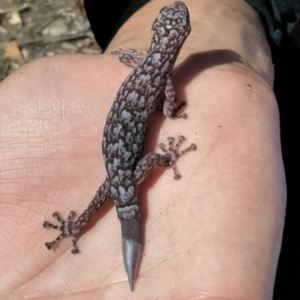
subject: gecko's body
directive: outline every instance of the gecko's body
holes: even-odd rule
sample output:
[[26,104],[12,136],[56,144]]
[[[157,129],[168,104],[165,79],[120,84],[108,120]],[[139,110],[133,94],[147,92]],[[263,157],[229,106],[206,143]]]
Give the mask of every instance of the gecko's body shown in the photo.
[[153,34],[150,48],[145,58],[141,58],[140,53],[133,50],[128,52],[118,51],[120,60],[129,64],[136,66],[120,87],[107,118],[103,135],[102,150],[107,173],[106,179],[87,208],[78,218],[74,220],[75,213],[71,211],[67,221],[62,220],[58,213],[52,214],[62,225],[57,226],[45,221],[43,226],[60,229],[61,233],[54,241],[46,243],[48,250],[58,241],[64,237],[71,236],[73,245],[72,253],[78,253],[75,235],[84,227],[99,208],[109,199],[113,198],[122,227],[122,247],[124,263],[131,287],[133,290],[133,281],[142,244],[140,225],[140,212],[137,197],[137,189],[149,171],[155,166],[172,166],[175,173],[174,178],[178,180],[180,176],[176,168],[176,161],[185,152],[197,149],[194,144],[180,152],[179,147],[185,138],[180,135],[178,143],[174,146],[174,139],[170,137],[168,150],[164,145],[160,145],[165,154],[149,153],[141,159],[146,131],[153,114],[162,100],[160,95],[164,92],[165,96],[163,112],[168,117],[174,117],[181,104],[177,105],[171,79],[171,73],[176,59],[181,47],[190,31],[189,13],[184,3],[176,2],[171,6],[162,8],[159,15],[152,25]]

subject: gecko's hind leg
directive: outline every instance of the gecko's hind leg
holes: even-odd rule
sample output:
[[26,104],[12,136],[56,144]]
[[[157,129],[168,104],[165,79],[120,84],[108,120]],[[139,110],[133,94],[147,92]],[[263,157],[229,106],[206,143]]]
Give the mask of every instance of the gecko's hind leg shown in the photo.
[[72,248],[71,253],[76,255],[79,251],[76,241],[76,236],[83,227],[88,223],[90,219],[97,211],[102,205],[106,203],[110,196],[109,189],[110,185],[107,179],[100,187],[96,193],[94,197],[88,206],[79,217],[75,221],[76,214],[74,211],[70,211],[68,218],[64,220],[57,211],[52,214],[52,217],[58,221],[62,225],[56,225],[51,223],[47,221],[44,221],[43,226],[45,228],[53,228],[60,231],[60,233],[53,241],[45,243],[46,248],[49,250],[57,243],[61,240],[66,237],[72,237]]
[[[130,284],[132,290],[133,288],[133,281],[142,247],[141,232],[140,219],[135,212],[130,214],[127,206],[126,211],[127,218],[120,216],[122,232],[122,246],[123,260]],[[169,144],[168,150],[164,144],[160,144],[160,148],[165,152],[164,154],[154,153],[153,152],[149,153],[139,161],[134,172],[134,178],[137,188],[153,167],[157,166],[166,167],[172,166],[174,173],[174,179],[178,179],[181,177],[176,166],[176,161],[185,153],[196,149],[196,145],[192,144],[184,150],[178,151],[185,138],[179,135],[178,142],[174,145],[175,138],[168,138]],[[124,210],[124,207],[119,209]]]
[[193,142],[190,146],[183,150],[179,151],[179,149],[182,144],[186,139],[184,136],[181,135],[178,137],[178,141],[175,145],[175,138],[173,137],[169,137],[167,138],[168,142],[168,149],[164,143],[160,143],[159,146],[162,151],[166,153],[166,155],[170,155],[170,161],[169,165],[173,167],[172,168],[174,172],[174,179],[177,180],[181,178],[181,176],[178,170],[176,163],[179,158],[180,157],[186,153],[197,149],[197,147]]
[[143,158],[139,162],[135,170],[134,175],[137,186],[143,181],[152,168],[156,166],[167,167],[171,166],[174,171],[174,179],[176,180],[182,177],[181,176],[177,168],[176,163],[179,158],[186,153],[197,149],[196,145],[193,143],[185,149],[180,151],[179,149],[182,144],[185,140],[184,136],[178,136],[178,141],[175,145],[175,138],[171,137],[167,137],[168,143],[168,148],[164,143],[160,143],[159,146],[165,154],[153,153],[154,152],[149,153]]
[[53,241],[45,243],[46,248],[49,250],[58,242],[65,237],[70,236],[72,236],[72,245],[73,247],[71,251],[74,254],[78,253],[79,251],[78,247],[77,247],[75,235],[77,233],[73,233],[71,229],[75,216],[76,218],[76,214],[74,211],[70,211],[66,222],[57,211],[52,214],[52,217],[58,221],[61,225],[61,226],[56,225],[51,223],[47,221],[44,221],[43,226],[45,228],[53,228],[61,231],[60,235],[57,236]]

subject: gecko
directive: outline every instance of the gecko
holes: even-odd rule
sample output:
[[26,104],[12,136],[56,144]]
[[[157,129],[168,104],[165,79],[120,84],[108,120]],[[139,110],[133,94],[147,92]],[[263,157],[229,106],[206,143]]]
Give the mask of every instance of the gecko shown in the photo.
[[176,163],[180,156],[190,151],[196,150],[196,145],[192,144],[184,150],[178,150],[186,138],[181,135],[176,143],[173,137],[167,138],[168,146],[162,143],[158,146],[164,153],[162,154],[151,152],[142,157],[142,154],[146,131],[154,113],[163,104],[163,112],[166,117],[173,118],[187,118],[186,114],[177,115],[178,110],[187,103],[183,101],[178,104],[176,99],[171,77],[172,70],[179,52],[191,29],[188,9],[184,3],[178,1],[173,4],[162,8],[158,16],[152,24],[152,35],[151,44],[145,56],[139,51],[132,49],[126,51],[121,49],[112,53],[118,55],[120,61],[134,67],[121,86],[109,111],[104,129],[102,143],[102,153],[107,173],[105,181],[100,187],[86,209],[76,218],[75,211],[70,211],[66,221],[56,211],[52,215],[61,225],[56,225],[47,221],[43,222],[43,228],[55,228],[61,232],[53,241],[44,243],[49,251],[57,242],[66,237],[72,237],[72,248],[71,253],[75,254],[79,252],[76,236],[83,227],[88,223],[91,218],[109,199],[113,199],[121,226],[123,260],[131,290],[133,291],[136,271],[142,247],[141,226],[141,216],[137,196],[138,187],[153,167],[157,166],[164,167],[172,167],[174,174],[174,179],[179,179],[181,176],[177,168]]

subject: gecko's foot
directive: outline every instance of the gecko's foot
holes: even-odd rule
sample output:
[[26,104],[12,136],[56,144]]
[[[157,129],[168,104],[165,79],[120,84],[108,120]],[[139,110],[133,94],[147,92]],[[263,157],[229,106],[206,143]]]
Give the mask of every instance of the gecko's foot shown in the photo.
[[176,118],[182,118],[187,119],[187,115],[186,113],[178,114],[177,116],[178,111],[183,107],[187,105],[186,101],[181,101],[183,102],[180,102],[176,108],[175,108],[173,112],[173,116],[171,117]]
[[168,143],[168,149],[164,143],[160,143],[159,146],[162,150],[164,152],[168,155],[170,155],[170,166],[172,166],[174,173],[174,179],[177,180],[181,178],[181,176],[177,168],[176,163],[179,158],[180,157],[186,153],[191,151],[195,151],[198,147],[193,143],[188,147],[185,149],[181,151],[179,151],[179,149],[183,142],[186,140],[185,137],[180,135],[178,138],[178,141],[175,145],[175,138],[171,137],[167,137]]
[[56,237],[53,241],[45,243],[46,248],[49,250],[58,242],[65,237],[71,236],[72,238],[72,245],[73,247],[71,251],[72,254],[77,254],[79,251],[78,247],[77,247],[75,235],[76,234],[78,230],[74,230],[74,218],[76,217],[76,213],[74,211],[70,211],[67,221],[66,221],[62,218],[58,212],[53,212],[52,217],[58,221],[61,225],[59,226],[51,223],[47,221],[44,221],[43,226],[45,228],[53,228],[61,231],[60,235]]

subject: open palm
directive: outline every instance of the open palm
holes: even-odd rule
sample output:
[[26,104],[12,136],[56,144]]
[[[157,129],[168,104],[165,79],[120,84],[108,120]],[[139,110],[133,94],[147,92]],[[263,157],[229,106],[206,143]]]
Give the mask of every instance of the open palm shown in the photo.
[[[81,214],[106,176],[101,153],[101,138],[107,114],[117,91],[130,69],[120,64],[115,57],[108,55],[93,57],[76,55],[49,58],[36,61],[21,68],[0,84],[0,267],[0,294],[9,299],[108,299],[186,299],[211,297],[256,299],[271,294],[280,244],[284,206],[282,166],[277,142],[278,127],[274,96],[267,87],[250,76],[229,70],[210,70],[184,87],[179,85],[181,74],[173,75],[177,93],[188,101],[186,111],[188,119],[166,120],[159,111],[150,126],[144,152],[159,151],[156,146],[170,136],[186,135],[186,145],[197,143],[198,150],[183,156],[177,164],[183,178],[174,182],[172,170],[158,168],[154,169],[139,189],[139,197],[143,221],[144,247],[134,293],[130,291],[121,255],[120,225],[111,202],[100,210],[77,240],[80,254],[72,255],[70,238],[65,239],[49,252],[44,244],[57,236],[59,232],[41,227],[45,219],[52,222],[51,214],[58,210],[66,218],[71,209]],[[262,102],[255,100],[247,87],[248,82],[264,95]]]

